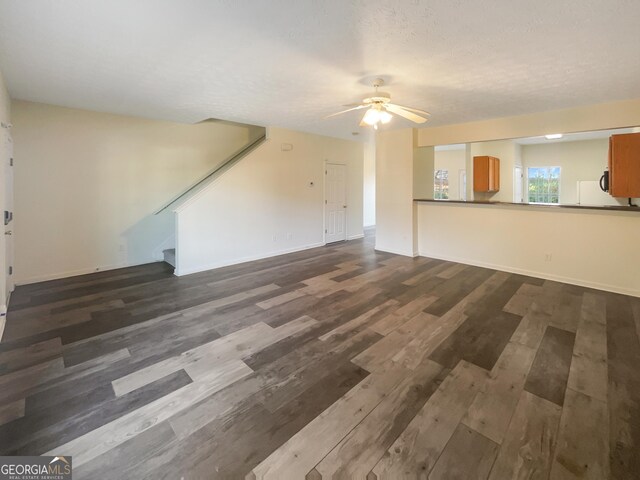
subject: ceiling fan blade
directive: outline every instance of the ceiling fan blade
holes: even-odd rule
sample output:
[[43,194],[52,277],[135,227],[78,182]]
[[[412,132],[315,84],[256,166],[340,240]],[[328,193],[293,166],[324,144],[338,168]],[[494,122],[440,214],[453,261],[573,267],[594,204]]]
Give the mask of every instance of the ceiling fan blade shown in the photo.
[[387,105],[391,105],[397,107],[413,112],[429,116],[431,115],[430,113],[425,111],[408,107],[395,104],[392,104],[388,103]]
[[387,104],[383,106],[390,112],[396,114],[413,122],[421,124],[422,123],[426,123],[427,119],[417,115],[416,114],[406,110],[404,108],[394,105]]
[[365,105],[361,104],[357,106],[346,110],[345,110],[326,116],[325,119],[335,116],[343,114],[354,110],[358,110],[364,108],[365,108],[369,105]]

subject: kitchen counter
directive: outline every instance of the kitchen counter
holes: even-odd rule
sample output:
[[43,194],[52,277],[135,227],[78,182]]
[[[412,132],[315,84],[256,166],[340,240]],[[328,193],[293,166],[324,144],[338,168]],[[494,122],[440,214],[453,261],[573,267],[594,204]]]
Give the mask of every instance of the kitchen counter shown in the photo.
[[414,199],[415,202],[426,202],[444,204],[458,204],[500,206],[533,207],[539,208],[562,209],[598,210],[611,211],[619,211],[640,213],[640,207],[628,206],[595,206],[571,204],[560,204],[556,205],[544,204],[520,203],[503,202],[481,201],[446,200],[425,199]]

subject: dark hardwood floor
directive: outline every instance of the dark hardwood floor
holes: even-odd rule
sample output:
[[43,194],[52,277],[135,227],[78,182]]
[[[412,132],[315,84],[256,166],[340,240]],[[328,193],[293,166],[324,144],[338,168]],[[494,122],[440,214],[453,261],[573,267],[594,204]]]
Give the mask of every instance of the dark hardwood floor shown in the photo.
[[527,479],[640,479],[640,299],[429,258],[408,258],[374,251],[372,236],[359,240],[177,278],[166,264],[159,263],[19,287],[13,295],[0,350],[0,455],[72,455],[75,479],[244,478],[304,479],[334,478]]

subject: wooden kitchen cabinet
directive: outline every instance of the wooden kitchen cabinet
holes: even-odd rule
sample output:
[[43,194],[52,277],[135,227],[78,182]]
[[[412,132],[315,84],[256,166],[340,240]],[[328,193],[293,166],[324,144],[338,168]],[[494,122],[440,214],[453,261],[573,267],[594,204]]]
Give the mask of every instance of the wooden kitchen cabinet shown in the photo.
[[640,197],[640,133],[632,133],[628,134],[622,134],[612,135],[609,140],[609,159],[608,163],[609,171],[609,194],[614,197],[636,198]]
[[500,161],[498,158],[490,156],[475,156],[473,159],[473,170],[474,174],[473,179],[473,188],[474,192],[497,192],[500,188]]

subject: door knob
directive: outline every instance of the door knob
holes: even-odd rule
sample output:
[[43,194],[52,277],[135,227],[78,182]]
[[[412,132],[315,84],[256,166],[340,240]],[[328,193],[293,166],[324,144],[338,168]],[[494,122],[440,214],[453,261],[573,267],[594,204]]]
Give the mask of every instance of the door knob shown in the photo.
[[10,230],[8,231],[7,232],[6,230],[5,235],[12,235],[12,231]]
[[347,205],[342,205],[344,206],[342,207],[346,209],[347,207]]

